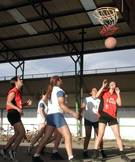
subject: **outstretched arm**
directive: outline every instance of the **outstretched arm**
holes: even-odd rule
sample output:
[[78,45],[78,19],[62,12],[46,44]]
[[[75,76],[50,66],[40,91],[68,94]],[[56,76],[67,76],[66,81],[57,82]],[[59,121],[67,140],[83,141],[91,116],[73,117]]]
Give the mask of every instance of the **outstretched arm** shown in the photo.
[[103,91],[106,87],[108,83],[107,80],[103,80],[102,86],[101,87],[98,91],[96,95],[96,96],[98,99],[101,95]]
[[75,112],[69,108],[69,107],[65,105],[65,98],[63,97],[58,97],[58,101],[59,105],[64,112],[69,114],[75,118],[79,119],[77,118],[79,118],[79,114],[76,112]]
[[115,90],[116,93],[118,98],[117,97],[117,101],[116,101],[118,106],[122,106],[122,102],[120,92],[120,90],[117,86]]

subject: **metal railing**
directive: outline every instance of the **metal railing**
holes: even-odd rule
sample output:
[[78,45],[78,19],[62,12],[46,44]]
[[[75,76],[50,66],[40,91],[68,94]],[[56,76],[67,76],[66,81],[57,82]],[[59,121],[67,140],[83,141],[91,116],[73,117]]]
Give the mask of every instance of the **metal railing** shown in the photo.
[[[135,66],[129,66],[125,67],[121,67],[113,68],[109,68],[93,69],[88,69],[84,70],[84,74],[95,74],[110,73],[124,72],[128,72],[135,71]],[[26,79],[41,78],[46,78],[50,77],[54,75],[65,76],[70,76],[75,75],[75,71],[64,71],[62,72],[58,72],[46,73],[42,73],[38,74],[40,73],[36,74],[38,73],[32,74],[28,74],[24,75],[25,80]],[[3,80],[7,81],[5,80],[9,80],[14,76],[0,76],[0,80],[2,81]]]

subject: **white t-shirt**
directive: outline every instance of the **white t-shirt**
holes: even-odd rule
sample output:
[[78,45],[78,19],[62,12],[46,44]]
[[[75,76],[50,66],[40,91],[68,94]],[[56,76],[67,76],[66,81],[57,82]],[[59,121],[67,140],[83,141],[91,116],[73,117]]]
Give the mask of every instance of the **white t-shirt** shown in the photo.
[[90,121],[93,122],[97,122],[98,120],[98,115],[97,115],[100,103],[100,99],[91,97],[86,97],[84,103],[86,106],[84,112],[83,110],[83,115],[85,119]]
[[52,91],[51,98],[48,102],[48,114],[61,113],[63,113],[63,111],[60,107],[58,101],[58,97],[64,97],[65,96],[65,92],[59,87],[58,86],[54,86]]
[[45,102],[41,99],[38,104],[37,113],[37,118],[38,124],[45,123],[46,123],[46,118],[45,117],[43,118],[39,112],[39,109],[43,109],[46,114],[47,114],[48,108]]

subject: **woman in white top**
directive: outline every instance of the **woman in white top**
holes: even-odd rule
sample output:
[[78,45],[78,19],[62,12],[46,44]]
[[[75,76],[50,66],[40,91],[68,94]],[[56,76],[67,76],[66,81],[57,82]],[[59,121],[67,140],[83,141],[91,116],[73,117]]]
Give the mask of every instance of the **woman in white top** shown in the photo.
[[[46,118],[48,111],[48,106],[46,93],[45,91],[42,95],[42,98],[40,100],[38,104],[37,113],[38,130],[38,134],[33,138],[30,145],[28,149],[28,154],[31,154],[31,152],[33,148],[33,147],[37,142],[43,135],[45,131],[46,126],[47,122],[46,124]],[[49,143],[53,141],[54,139],[54,146],[51,158],[54,160],[63,160],[63,159],[58,152],[58,148],[61,140],[61,134],[56,130],[55,130],[53,135],[48,142]],[[43,147],[42,151],[42,153],[44,149]]]
[[65,103],[65,92],[60,88],[62,84],[62,81],[59,76],[55,76],[51,77],[47,92],[46,94],[48,98],[48,108],[47,121],[46,132],[46,136],[41,139],[41,141],[38,146],[36,152],[33,157],[32,160],[34,162],[42,162],[44,161],[40,159],[40,153],[43,147],[45,146],[52,135],[55,129],[56,128],[64,138],[66,150],[68,155],[68,160],[73,162],[72,143],[72,139],[70,131],[68,126],[64,118],[63,112],[64,114],[64,112],[69,114],[74,117],[77,118],[79,117],[79,114],[69,109]]
[[[96,134],[97,136],[98,132],[98,125],[99,115],[98,110],[99,112],[100,98],[99,100],[96,96],[97,92],[97,89],[96,88],[92,88],[91,93],[90,91],[90,96],[85,98],[84,102],[82,103],[80,111],[80,115],[84,117],[84,121],[85,131],[86,135],[84,141],[84,149],[83,154],[84,158],[89,158],[88,153],[88,147],[91,136],[92,127],[93,127]],[[105,156],[105,155],[102,149],[101,152],[101,153],[104,158]],[[101,148],[103,147],[103,143],[101,143]]]
[[28,154],[31,154],[31,152],[33,148],[33,147],[40,138],[42,137],[45,130],[46,124],[46,117],[48,109],[48,107],[46,103],[46,97],[45,93],[43,93],[41,98],[38,104],[37,112],[37,116],[38,130],[38,134],[32,138],[30,145],[28,148]]

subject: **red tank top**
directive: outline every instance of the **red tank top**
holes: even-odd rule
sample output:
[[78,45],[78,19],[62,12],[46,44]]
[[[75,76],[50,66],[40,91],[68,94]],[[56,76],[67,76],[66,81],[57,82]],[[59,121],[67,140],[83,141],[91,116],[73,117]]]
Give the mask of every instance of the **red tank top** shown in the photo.
[[[21,95],[20,90],[19,90],[15,87],[9,91],[8,94],[9,95],[11,93],[15,93],[15,96],[12,102],[12,103],[20,109],[22,109],[22,99]],[[11,106],[7,105],[6,104],[6,109],[7,111],[13,109]]]
[[111,94],[109,91],[105,91],[102,96],[103,100],[103,112],[104,112],[111,116],[115,118],[117,117],[117,105],[116,100],[117,102],[117,94],[115,93]]

